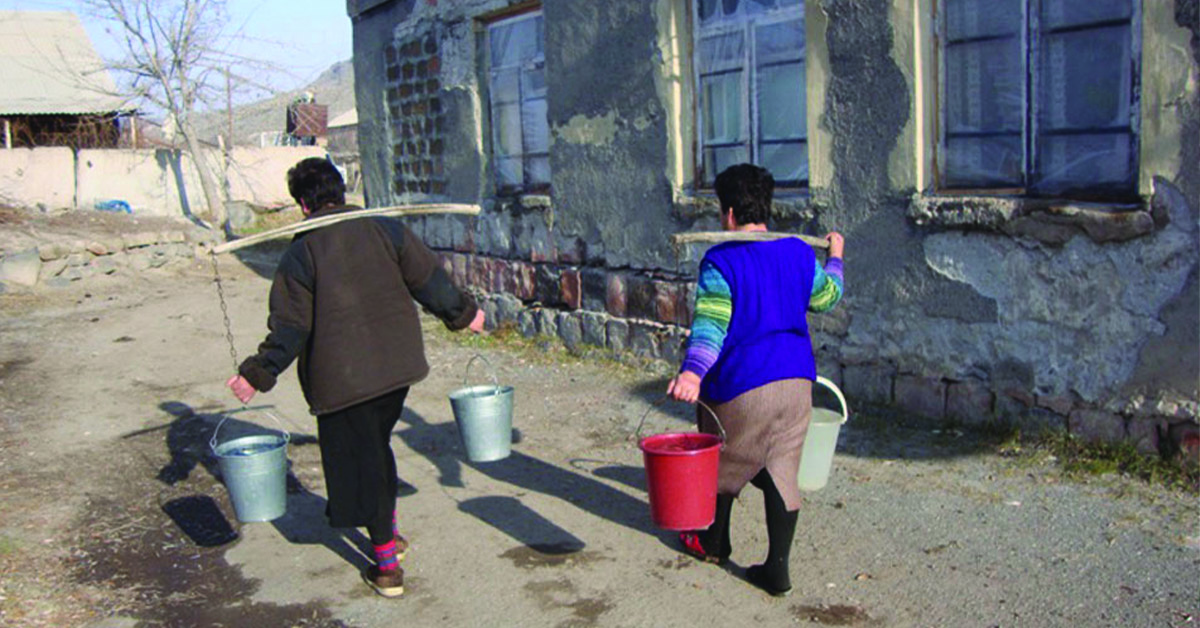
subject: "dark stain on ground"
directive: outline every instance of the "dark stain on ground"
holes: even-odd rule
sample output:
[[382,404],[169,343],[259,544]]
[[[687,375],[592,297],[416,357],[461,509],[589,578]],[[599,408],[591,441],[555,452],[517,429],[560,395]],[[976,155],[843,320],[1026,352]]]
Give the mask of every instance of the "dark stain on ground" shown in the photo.
[[543,567],[560,567],[566,565],[582,565],[605,559],[601,553],[593,551],[581,551],[583,547],[567,544],[535,544],[515,547],[499,555],[512,561],[516,567],[528,569]]
[[574,617],[559,623],[559,628],[574,628],[595,625],[601,615],[614,608],[615,604],[606,597],[597,598],[581,598],[564,606],[573,610]]
[[798,620],[826,625],[845,626],[868,622],[872,618],[860,607],[845,605],[823,605],[817,606],[799,605],[791,607],[792,612]]
[[937,554],[951,548],[957,548],[959,545],[957,541],[953,540],[947,543],[928,548],[922,550],[925,554],[930,555]]
[[203,514],[207,519],[193,523],[214,527],[213,509],[218,509],[229,522],[236,521],[225,489],[208,473],[190,473],[169,483],[156,476],[174,452],[168,451],[161,430],[122,440],[120,455],[103,455],[106,476],[113,482],[91,494],[71,528],[79,532],[70,542],[72,550],[64,565],[72,582],[108,590],[99,612],[134,618],[142,624],[178,627],[203,626],[302,626],[308,628],[348,628],[321,603],[282,605],[251,601],[259,582],[243,576],[240,569],[227,563],[224,554],[233,544],[207,548],[194,543],[186,530],[190,524],[171,519],[187,518],[190,514]]
[[674,559],[660,559],[658,562],[659,567],[663,569],[670,569],[681,570],[692,566],[696,561],[686,556],[679,556]]
[[5,362],[0,362],[0,378],[8,377],[18,372],[33,362],[33,359],[29,357],[23,357]]
[[585,598],[565,599],[576,596],[578,592],[573,582],[566,579],[527,583],[523,587],[532,594],[543,609],[566,608],[571,609],[573,616],[557,624],[557,628],[582,628],[595,625],[601,615],[616,607],[607,596]]

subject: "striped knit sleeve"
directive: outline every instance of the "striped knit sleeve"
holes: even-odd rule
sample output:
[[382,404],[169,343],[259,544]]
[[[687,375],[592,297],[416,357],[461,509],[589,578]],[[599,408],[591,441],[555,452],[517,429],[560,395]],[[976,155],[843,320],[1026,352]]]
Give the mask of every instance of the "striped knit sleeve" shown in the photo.
[[844,291],[843,266],[842,258],[835,258],[828,259],[824,268],[819,264],[814,265],[814,277],[808,310],[819,313],[831,310],[840,300]]
[[702,378],[717,360],[725,339],[732,314],[731,288],[725,278],[715,266],[705,260],[700,267],[694,318],[686,352],[680,371],[690,371]]

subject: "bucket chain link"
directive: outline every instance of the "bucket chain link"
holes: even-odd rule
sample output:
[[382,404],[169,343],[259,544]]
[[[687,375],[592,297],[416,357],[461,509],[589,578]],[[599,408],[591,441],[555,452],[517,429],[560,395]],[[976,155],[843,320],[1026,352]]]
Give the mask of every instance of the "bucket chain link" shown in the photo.
[[214,274],[214,283],[216,287],[223,319],[226,341],[227,339],[234,372],[238,372],[239,364],[235,343],[228,311],[228,307],[224,292],[216,252],[211,253],[211,262]]

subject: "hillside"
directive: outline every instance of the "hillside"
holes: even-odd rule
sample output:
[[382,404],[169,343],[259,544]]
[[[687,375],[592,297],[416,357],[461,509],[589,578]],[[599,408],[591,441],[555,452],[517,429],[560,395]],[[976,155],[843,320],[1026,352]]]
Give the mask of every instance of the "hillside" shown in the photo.
[[[286,128],[286,106],[306,92],[312,92],[317,103],[328,105],[329,120],[355,107],[353,65],[349,59],[332,65],[307,86],[290,91],[281,92],[270,98],[243,105],[235,106],[233,112],[233,134],[237,145],[257,144],[260,132],[283,132]],[[216,135],[224,133],[228,121],[224,110],[199,114],[196,125],[202,139],[215,142]]]

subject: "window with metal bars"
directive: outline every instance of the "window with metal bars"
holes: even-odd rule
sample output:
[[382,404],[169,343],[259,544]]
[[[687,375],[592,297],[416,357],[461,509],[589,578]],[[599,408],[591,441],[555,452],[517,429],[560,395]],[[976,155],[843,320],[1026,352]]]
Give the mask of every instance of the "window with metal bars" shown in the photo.
[[808,180],[806,109],[804,8],[802,0],[695,0],[695,58],[698,138],[697,179],[701,187],[711,187],[717,174],[727,167],[739,163],[754,163],[770,170],[779,186],[806,187]]
[[993,190],[1042,197],[1076,198],[1086,200],[1129,200],[1137,194],[1140,34],[1140,2],[1136,0],[942,0],[939,17],[941,122],[938,160],[940,190]]
[[549,140],[544,62],[544,29],[542,13],[538,10],[488,24],[487,34],[489,57],[489,91],[492,137],[492,155],[497,193],[546,192],[550,187]]

